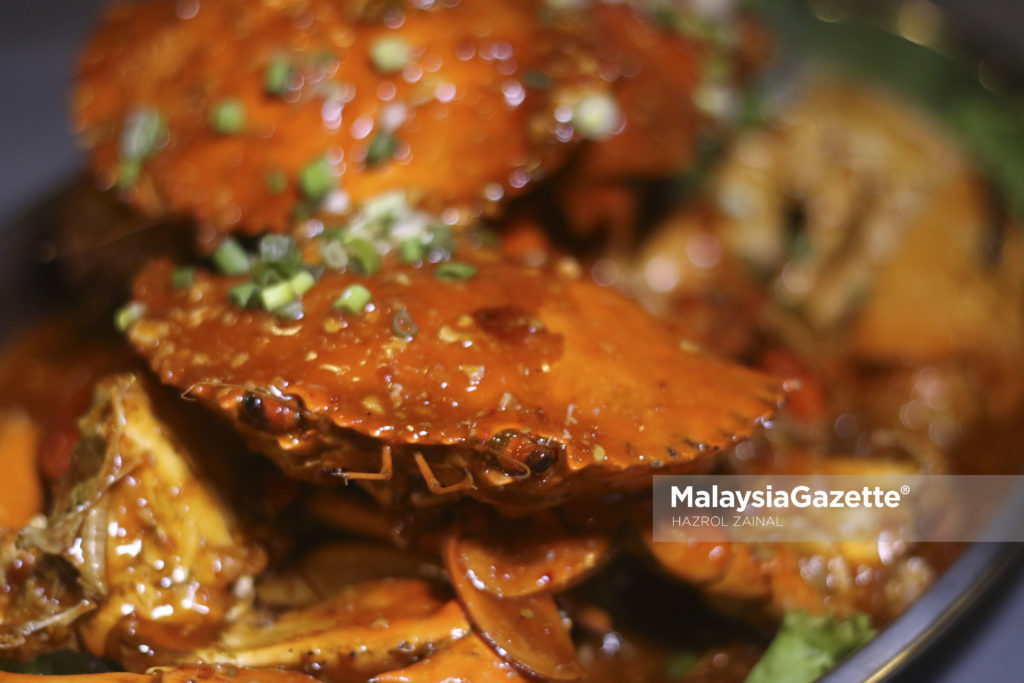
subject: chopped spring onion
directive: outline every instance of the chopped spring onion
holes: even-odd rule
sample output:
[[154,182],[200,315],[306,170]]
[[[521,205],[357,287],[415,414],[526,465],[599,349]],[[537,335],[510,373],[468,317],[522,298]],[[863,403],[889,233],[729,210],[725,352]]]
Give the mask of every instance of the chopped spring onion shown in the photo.
[[391,323],[391,329],[395,336],[406,341],[410,341],[415,338],[419,331],[417,326],[406,309],[401,309],[393,315]]
[[222,274],[231,277],[249,272],[251,267],[250,258],[244,249],[236,240],[228,238],[212,254],[212,260]]
[[289,283],[296,297],[301,297],[312,288],[316,281],[313,275],[309,271],[302,270],[290,279]]
[[175,269],[172,275],[172,287],[177,290],[182,290],[190,288],[194,284],[196,272],[195,268],[189,267],[182,267]]
[[392,74],[402,71],[408,64],[410,60],[410,51],[408,46],[402,38],[397,36],[388,36],[377,39],[370,48],[370,59],[376,69],[383,74]]
[[211,111],[210,124],[215,132],[222,135],[235,135],[244,131],[246,126],[246,111],[243,102],[236,98],[226,98],[215,103]]
[[148,107],[143,107],[133,111],[127,118],[119,140],[119,153],[117,181],[121,187],[131,187],[136,183],[141,172],[142,162],[151,156],[158,148],[166,134],[166,123],[158,110]]
[[288,60],[283,57],[275,57],[268,64],[265,72],[264,81],[264,89],[267,94],[278,97],[283,97],[287,95],[289,91],[292,78],[292,68]]
[[428,227],[429,240],[426,246],[430,260],[435,262],[445,260],[451,257],[457,246],[451,228],[443,224],[436,224]]
[[410,239],[400,243],[399,248],[400,260],[404,263],[408,264],[415,263],[422,261],[426,252],[426,248],[422,241],[418,239]]
[[438,266],[435,272],[435,277],[444,281],[456,281],[467,280],[475,275],[477,271],[476,267],[470,264],[456,261],[449,261]]
[[303,168],[299,175],[299,187],[305,197],[310,200],[316,202],[322,201],[336,186],[336,181],[330,164],[325,157],[318,157]]
[[119,142],[119,156],[122,161],[141,161],[153,155],[166,132],[166,124],[160,112],[153,107],[142,107],[133,111],[126,120]]
[[296,299],[296,294],[292,287],[290,282],[280,282],[280,283],[262,288],[259,294],[262,307],[268,311],[275,311]]
[[115,311],[114,321],[116,329],[121,332],[125,332],[136,322],[141,318],[145,311],[145,305],[140,302],[131,302]]
[[356,263],[361,273],[367,275],[372,275],[381,269],[381,257],[376,247],[368,240],[358,237],[350,237],[344,241],[345,246],[350,256]]
[[612,96],[604,93],[595,93],[581,98],[575,105],[572,115],[572,122],[581,135],[587,139],[600,141],[608,138],[616,131],[622,120],[622,114],[618,104]]
[[384,132],[378,132],[372,139],[367,149],[366,158],[366,165],[369,167],[377,166],[392,159],[399,145],[398,141],[392,134]]
[[282,273],[282,270],[275,266],[276,264],[259,261],[253,265],[251,272],[252,276],[252,281],[259,287],[265,287],[277,284],[289,278],[293,273]]
[[259,242],[259,255],[262,260],[270,263],[274,263],[290,259],[296,251],[294,240],[287,235],[275,234],[263,235]]
[[296,320],[301,319],[304,315],[304,308],[302,302],[298,300],[294,300],[278,308],[273,311],[274,315],[283,320]]
[[348,254],[340,241],[334,240],[324,240],[320,246],[320,251],[321,257],[325,266],[333,270],[343,270],[348,265],[349,259]]
[[266,180],[268,189],[272,194],[277,195],[283,193],[287,187],[287,179],[284,171],[276,167],[268,172]]
[[254,282],[247,282],[235,286],[228,291],[228,298],[231,303],[241,308],[253,307],[258,303],[257,296],[260,288]]
[[345,289],[332,305],[334,309],[353,314],[359,314],[369,302],[372,296],[369,290],[363,286],[358,284],[354,284]]

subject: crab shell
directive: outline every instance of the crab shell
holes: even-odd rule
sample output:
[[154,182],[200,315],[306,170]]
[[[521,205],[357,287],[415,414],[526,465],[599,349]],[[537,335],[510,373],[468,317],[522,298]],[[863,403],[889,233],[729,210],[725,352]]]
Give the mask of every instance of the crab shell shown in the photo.
[[[108,14],[82,58],[74,99],[76,124],[102,185],[121,183],[133,112],[158,112],[166,129],[142,155],[137,182],[129,183],[126,197],[147,215],[181,212],[224,232],[282,232],[291,228],[296,204],[305,199],[299,177],[308,164],[322,158],[328,162],[338,194],[313,211],[355,205],[397,187],[423,197],[426,210],[478,210],[543,176],[562,162],[578,135],[558,131],[554,110],[580,93],[607,92],[611,86],[597,74],[598,60],[580,46],[575,22],[544,23],[538,0],[493,3],[479,0],[435,4],[314,0],[299,3],[225,0],[204,3],[193,16],[182,16],[177,2],[149,2],[118,6]],[[211,123],[223,101],[242,107],[244,122],[228,134]],[[394,153],[378,161],[369,150],[380,134],[394,138]],[[268,68],[285,70],[280,89],[267,91]],[[381,45],[393,47],[393,64],[374,57]],[[542,84],[531,87],[533,73]]]
[[[173,264],[158,261],[145,268],[135,283],[134,298],[146,311],[128,332],[130,341],[149,361],[160,378],[233,419],[253,447],[270,455],[290,474],[307,479],[359,479],[404,499],[411,475],[422,474],[432,492],[459,491],[485,501],[527,506],[553,505],[572,495],[597,494],[648,487],[651,474],[691,470],[702,457],[749,436],[773,414],[784,393],[777,380],[728,362],[688,350],[656,320],[623,295],[580,278],[506,262],[494,253],[472,252],[478,273],[466,281],[448,282],[435,277],[435,265],[389,267],[374,276],[329,272],[303,297],[304,317],[286,323],[268,312],[238,308],[228,303],[228,290],[239,281],[200,273],[188,291],[172,287]],[[374,298],[363,312],[352,316],[331,306],[349,285],[366,286]],[[397,336],[396,321],[411,321],[417,330],[413,338]]]

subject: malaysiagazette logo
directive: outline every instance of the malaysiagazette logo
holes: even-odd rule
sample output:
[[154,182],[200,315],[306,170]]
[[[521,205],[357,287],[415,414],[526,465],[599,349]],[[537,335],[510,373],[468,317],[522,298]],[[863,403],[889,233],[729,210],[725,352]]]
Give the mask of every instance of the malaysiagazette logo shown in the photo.
[[803,509],[889,508],[895,509],[900,507],[904,495],[910,494],[910,487],[904,483],[899,489],[884,489],[879,486],[864,486],[857,490],[841,489],[817,489],[807,485],[798,485],[788,489],[776,489],[769,483],[762,489],[749,490],[723,488],[715,484],[708,489],[691,485],[681,486],[671,485],[671,508],[678,508],[727,510],[743,514],[751,510],[786,509],[792,508]]

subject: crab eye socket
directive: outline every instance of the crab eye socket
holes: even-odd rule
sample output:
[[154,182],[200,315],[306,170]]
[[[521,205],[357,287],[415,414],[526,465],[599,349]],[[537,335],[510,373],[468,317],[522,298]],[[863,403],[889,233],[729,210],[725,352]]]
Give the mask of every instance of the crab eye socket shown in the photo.
[[284,401],[260,395],[254,392],[247,391],[242,398],[238,419],[253,429],[269,433],[279,433],[294,429],[302,422],[302,406],[293,406]]
[[557,450],[553,447],[537,447],[529,453],[525,459],[525,463],[534,474],[541,473],[545,471],[557,463],[558,457]]

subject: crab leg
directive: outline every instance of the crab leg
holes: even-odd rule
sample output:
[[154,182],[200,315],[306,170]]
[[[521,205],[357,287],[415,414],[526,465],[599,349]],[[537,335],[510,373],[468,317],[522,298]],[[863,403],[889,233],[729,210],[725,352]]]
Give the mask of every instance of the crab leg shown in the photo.
[[392,450],[389,445],[384,445],[381,456],[381,468],[379,472],[343,472],[342,477],[347,480],[360,480],[383,481],[390,480],[393,474],[393,467]]
[[447,486],[443,486],[434,474],[422,453],[418,451],[414,454],[415,461],[420,472],[432,493],[440,495],[462,491],[473,487],[473,480],[472,475],[468,472],[463,480],[456,484]]

